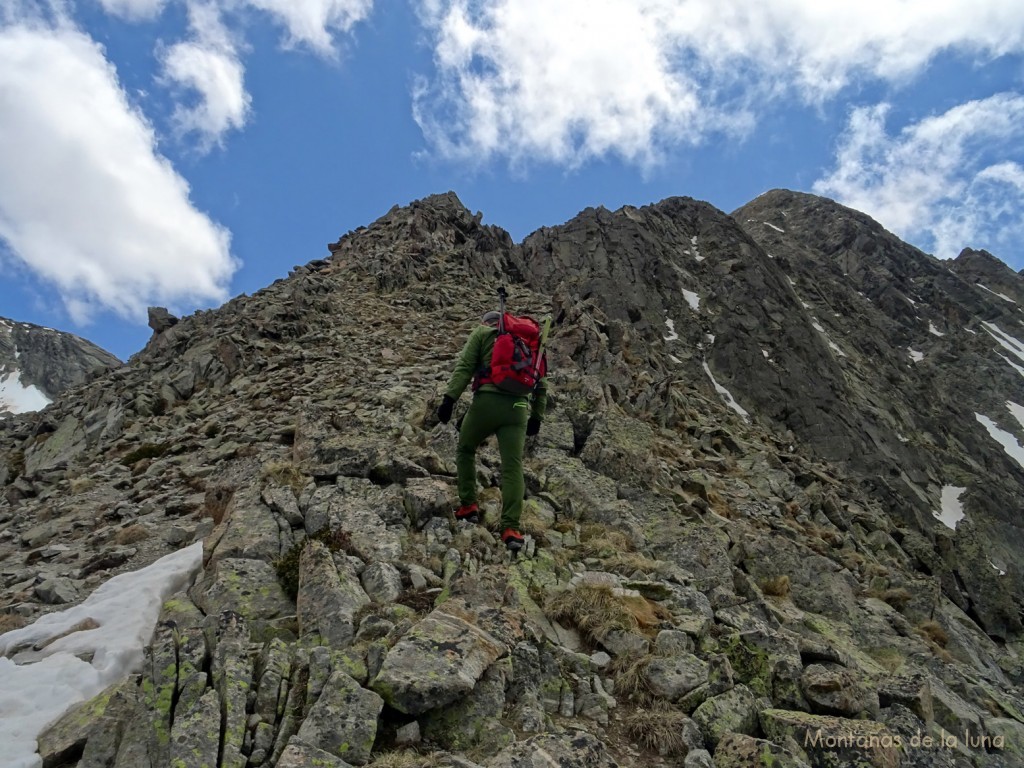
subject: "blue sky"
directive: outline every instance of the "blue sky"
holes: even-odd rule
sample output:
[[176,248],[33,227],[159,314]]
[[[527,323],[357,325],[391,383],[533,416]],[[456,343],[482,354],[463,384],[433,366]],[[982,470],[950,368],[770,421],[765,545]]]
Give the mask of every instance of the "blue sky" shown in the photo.
[[1019,271],[1024,264],[1024,7],[1018,0],[770,0],[393,0],[1,0],[0,22],[0,316],[72,331],[126,359],[147,341],[146,306],[166,306],[180,316],[265,287],[293,267],[327,255],[326,243],[400,205],[432,193],[454,190],[466,205],[519,240],[539,227],[560,224],[588,206],[644,205],[674,195],[692,195],[727,212],[778,186],[822,194],[870,214],[898,235],[939,258],[955,257],[962,247],[986,248]]

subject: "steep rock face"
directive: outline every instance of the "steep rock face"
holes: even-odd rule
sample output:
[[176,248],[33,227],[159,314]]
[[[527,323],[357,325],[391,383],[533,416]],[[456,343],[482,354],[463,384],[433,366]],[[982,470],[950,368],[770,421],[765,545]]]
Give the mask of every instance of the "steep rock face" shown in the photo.
[[0,318],[0,375],[10,391],[6,404],[0,397],[0,413],[37,409],[70,388],[78,386],[100,373],[120,366],[122,361],[93,344],[74,335],[35,325]]
[[[586,211],[564,227],[541,230],[518,246],[447,193],[400,207],[329,246],[331,258],[310,262],[258,293],[156,328],[151,342],[131,361],[38,413],[0,422],[0,576],[7,598],[0,607],[8,627],[72,604],[112,577],[201,539],[204,569],[190,587],[166,601],[140,670],[59,721],[40,741],[47,763],[95,766],[235,765],[633,766],[739,764],[753,754],[788,765],[868,764],[1012,766],[1018,757],[1003,746],[927,752],[894,746],[894,739],[945,732],[1012,739],[1024,726],[1024,645],[999,600],[1020,600],[1019,577],[1009,566],[985,603],[960,558],[981,562],[991,551],[975,526],[948,531],[930,518],[904,515],[859,474],[856,450],[825,462],[828,434],[868,451],[860,385],[803,308],[800,280],[726,215],[696,200],[674,199],[642,209]],[[512,311],[553,315],[551,412],[525,455],[527,544],[513,561],[497,540],[499,461],[492,443],[478,453],[485,526],[453,521],[455,430],[433,416],[456,354],[501,284],[509,286]],[[18,661],[17,634],[0,643]]]
[[[1024,281],[985,252],[966,251],[948,265],[902,242],[866,216],[821,198],[779,190],[765,194],[732,214],[788,276],[804,308],[831,341],[837,364],[818,373],[835,381],[848,393],[839,412],[830,414],[843,440],[859,448],[836,458],[858,475],[893,514],[926,531],[945,487],[965,489],[960,496],[966,516],[953,540],[954,556],[940,569],[948,593],[992,632],[1003,637],[1020,628],[1018,612],[1004,598],[991,606],[989,596],[1006,582],[998,573],[1008,565],[1018,591],[1023,560],[1014,544],[1024,536],[1018,511],[1024,494],[1024,468],[994,439],[986,422],[1018,440],[1024,426],[1014,414],[1015,404],[1024,403],[1023,348],[1016,339],[1024,336],[1024,307],[1013,299],[1024,291]],[[818,454],[829,456],[829,449],[804,430],[793,428]],[[751,390],[766,385],[761,376],[751,376]],[[986,555],[965,542],[977,536]],[[786,372],[801,387],[802,375]],[[979,285],[987,278],[996,287],[989,289]]]

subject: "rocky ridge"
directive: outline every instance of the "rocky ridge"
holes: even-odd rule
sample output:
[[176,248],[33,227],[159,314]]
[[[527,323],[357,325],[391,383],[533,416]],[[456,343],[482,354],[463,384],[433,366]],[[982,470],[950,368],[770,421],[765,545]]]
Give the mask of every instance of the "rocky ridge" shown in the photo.
[[[190,589],[167,602],[140,672],[63,719],[39,743],[46,763],[81,766],[480,766],[1019,765],[1024,747],[1019,556],[1009,539],[1003,576],[988,564],[984,525],[1013,525],[969,496],[970,523],[949,532],[927,512],[947,460],[1019,501],[1019,479],[1000,454],[978,440],[975,467],[937,440],[941,416],[901,400],[954,384],[888,363],[888,349],[919,340],[893,319],[866,312],[871,332],[841,336],[822,310],[810,317],[801,303],[853,301],[861,286],[826,277],[821,233],[849,226],[848,259],[861,248],[867,273],[881,263],[857,238],[901,245],[871,222],[832,208],[812,227],[817,198],[759,199],[756,221],[787,214],[786,242],[770,242],[709,205],[679,197],[641,209],[590,209],[562,227],[542,230],[520,244],[472,214],[449,192],[399,208],[331,245],[331,257],[294,268],[290,277],[214,311],[154,325],[154,338],[133,360],[45,409],[0,422],[0,567],[8,628],[78,601],[105,579],[196,541],[204,541],[204,572]],[[453,522],[455,431],[432,416],[464,336],[506,282],[517,311],[554,316],[552,413],[527,449],[527,550],[512,562],[487,527]],[[489,445],[479,455],[488,523],[497,515],[497,454]],[[992,313],[979,287],[944,305]],[[873,382],[896,377],[882,402]],[[942,307],[938,284],[923,306]],[[1011,297],[1012,282],[987,285]],[[977,344],[979,365],[993,352]],[[793,227],[797,207],[808,224]]]
[[[71,334],[31,324],[0,318],[0,417],[36,406],[41,407],[66,391],[82,384],[103,372],[121,366],[120,360],[90,342]],[[8,396],[4,398],[4,392],[9,389]]]

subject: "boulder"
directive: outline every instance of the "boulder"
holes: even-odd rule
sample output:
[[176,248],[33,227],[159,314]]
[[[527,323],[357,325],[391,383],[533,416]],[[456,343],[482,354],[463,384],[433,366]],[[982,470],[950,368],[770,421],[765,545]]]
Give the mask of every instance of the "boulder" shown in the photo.
[[376,677],[370,685],[392,707],[406,714],[417,715],[450,704],[469,693],[489,666],[508,649],[495,638],[465,619],[445,613],[442,609],[437,609],[419,623],[388,652]]

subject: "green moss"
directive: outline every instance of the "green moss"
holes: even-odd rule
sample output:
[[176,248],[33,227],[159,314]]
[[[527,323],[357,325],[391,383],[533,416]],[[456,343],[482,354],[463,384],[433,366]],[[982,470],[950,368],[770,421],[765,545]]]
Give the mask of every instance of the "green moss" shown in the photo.
[[778,758],[772,753],[769,745],[765,745],[759,757],[760,765],[764,768],[776,768],[779,764]]
[[733,634],[720,639],[720,651],[726,655],[739,680],[748,686],[756,695],[771,697],[772,692],[771,683],[772,664],[769,654],[765,651],[743,642],[739,634]]

